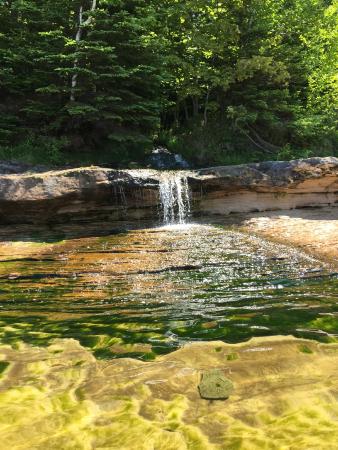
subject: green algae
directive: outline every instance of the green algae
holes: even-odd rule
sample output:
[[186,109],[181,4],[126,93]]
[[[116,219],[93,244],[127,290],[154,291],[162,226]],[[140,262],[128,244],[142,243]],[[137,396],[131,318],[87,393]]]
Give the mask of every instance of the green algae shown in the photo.
[[8,367],[9,367],[10,363],[6,361],[0,361],[0,376],[1,378]]
[[308,328],[317,329],[319,329],[329,333],[336,333],[338,329],[338,315],[326,315],[328,316],[324,316],[316,318],[308,324]]
[[313,352],[310,347],[304,344],[299,347],[299,351],[306,354],[312,354]]
[[[221,228],[200,226],[185,231],[141,230],[111,236],[62,240],[66,235],[48,233],[26,238],[26,242],[19,242],[16,248],[30,251],[30,259],[10,263],[10,268],[0,265],[0,338],[3,343],[12,344],[21,341],[38,346],[47,346],[57,337],[78,339],[83,346],[92,350],[97,357],[109,359],[128,356],[145,359],[173,351],[191,340],[221,340],[234,343],[247,340],[254,336],[264,336],[280,334],[317,339],[322,342],[335,342],[338,328],[337,317],[337,276],[329,276],[324,265],[277,245]],[[168,268],[184,266],[188,262],[192,270],[167,270]],[[8,272],[18,273],[22,278],[8,279]],[[145,351],[137,349],[138,345],[150,346]],[[6,247],[8,254],[16,245]]]
[[234,361],[238,359],[239,357],[238,353],[232,352],[234,353],[230,353],[226,355],[226,359],[229,361]]
[[232,393],[234,388],[231,380],[227,379],[222,371],[218,369],[214,369],[206,371],[202,374],[201,381],[198,387],[200,394],[201,398],[209,400],[223,400],[229,398],[230,394]]

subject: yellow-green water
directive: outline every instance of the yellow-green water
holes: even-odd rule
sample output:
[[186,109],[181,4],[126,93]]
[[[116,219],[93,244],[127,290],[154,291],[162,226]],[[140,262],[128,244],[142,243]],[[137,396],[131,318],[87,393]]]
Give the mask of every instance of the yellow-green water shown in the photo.
[[[0,246],[0,449],[30,450],[43,449],[248,449],[335,449],[338,439],[337,374],[338,295],[337,277],[327,265],[293,249],[220,227],[196,225],[164,228],[148,228],[103,236],[70,237],[54,232],[32,236],[27,234]],[[197,387],[203,370],[220,367],[235,384],[234,395],[226,402],[210,402],[200,399]],[[292,335],[298,338],[275,338],[276,335]]]
[[0,335],[3,343],[14,344],[17,340],[39,345],[47,345],[53,338],[75,338],[84,346],[92,349],[97,357],[110,358],[129,354],[146,359],[171,351],[190,341],[219,339],[229,342],[240,342],[255,336],[287,334],[330,342],[335,340],[338,328],[337,277],[324,264],[285,246],[276,245],[260,239],[217,227],[197,225],[189,226],[138,230],[111,236],[73,239],[62,241],[38,255],[33,243],[30,256],[11,255],[9,250],[0,267]]
[[[124,358],[108,362],[96,360],[91,353],[72,340],[60,340],[45,349],[23,345],[16,349],[1,346],[0,355],[10,361],[0,383],[0,450],[89,450],[93,449],[174,450],[225,450],[232,449],[255,450],[267,449],[280,450],[335,450],[338,437],[338,374],[338,344],[322,344],[286,338],[256,338],[244,344],[225,344],[221,342],[195,343],[150,362]],[[226,401],[208,401],[200,399],[197,388],[202,372],[210,367],[219,368],[233,381],[235,388],[233,395]],[[237,358],[230,361],[227,356],[235,353]]]

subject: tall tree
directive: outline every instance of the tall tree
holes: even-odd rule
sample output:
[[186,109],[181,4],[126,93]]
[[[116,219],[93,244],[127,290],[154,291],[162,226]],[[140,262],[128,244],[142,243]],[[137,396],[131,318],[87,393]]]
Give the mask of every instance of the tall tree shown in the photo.
[[44,0],[3,0],[0,5],[0,147],[25,149],[25,142],[29,141],[29,149],[65,147],[69,152],[91,150],[93,155],[106,152],[111,160],[126,160],[142,156],[154,137],[170,136],[168,143],[190,153],[200,164],[226,161],[227,154],[245,151],[249,158],[274,158],[334,151],[338,137],[336,127],[337,105],[337,0]]
[[3,142],[12,143],[20,139],[28,131],[59,136],[67,136],[71,147],[94,148],[98,146],[111,148],[113,160],[115,150],[122,148],[149,145],[154,131],[159,125],[159,113],[161,102],[161,54],[152,34],[153,25],[156,21],[155,12],[146,0],[123,0],[117,1],[101,0],[47,1],[43,3],[34,0],[18,2],[8,2],[2,5],[2,19],[7,33],[0,36],[0,57],[4,61],[1,84],[4,96],[10,100],[3,104],[5,118],[2,127]]

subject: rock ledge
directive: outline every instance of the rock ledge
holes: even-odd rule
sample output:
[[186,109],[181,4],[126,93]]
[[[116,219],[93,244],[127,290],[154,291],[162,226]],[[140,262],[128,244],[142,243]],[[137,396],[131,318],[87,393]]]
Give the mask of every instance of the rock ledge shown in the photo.
[[[115,220],[128,219],[157,218],[158,200],[158,187],[162,172],[154,170],[115,170],[92,166],[91,167],[34,173],[6,174],[0,176],[0,223],[60,223],[70,221]],[[194,214],[228,214],[234,212],[245,212],[333,205],[338,204],[338,158],[328,157],[299,160],[287,162],[266,162],[255,164],[209,168],[196,171],[181,171],[182,176],[187,176],[192,193]]]

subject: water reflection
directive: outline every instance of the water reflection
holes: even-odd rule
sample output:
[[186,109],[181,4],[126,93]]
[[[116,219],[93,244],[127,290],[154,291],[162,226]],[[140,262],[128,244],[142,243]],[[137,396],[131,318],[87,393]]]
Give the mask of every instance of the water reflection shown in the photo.
[[168,352],[189,341],[218,339],[230,342],[238,342],[254,336],[289,334],[326,341],[335,340],[338,332],[338,304],[337,275],[331,274],[325,265],[288,247],[270,243],[261,239],[218,227],[197,225],[177,225],[131,232],[118,235],[67,240],[52,248],[46,247],[36,258],[15,256],[0,265],[0,335],[3,342],[13,344],[22,340],[38,345],[45,345],[56,337],[72,337],[93,350],[96,356],[108,358],[128,355],[148,359],[154,358],[156,354]]

